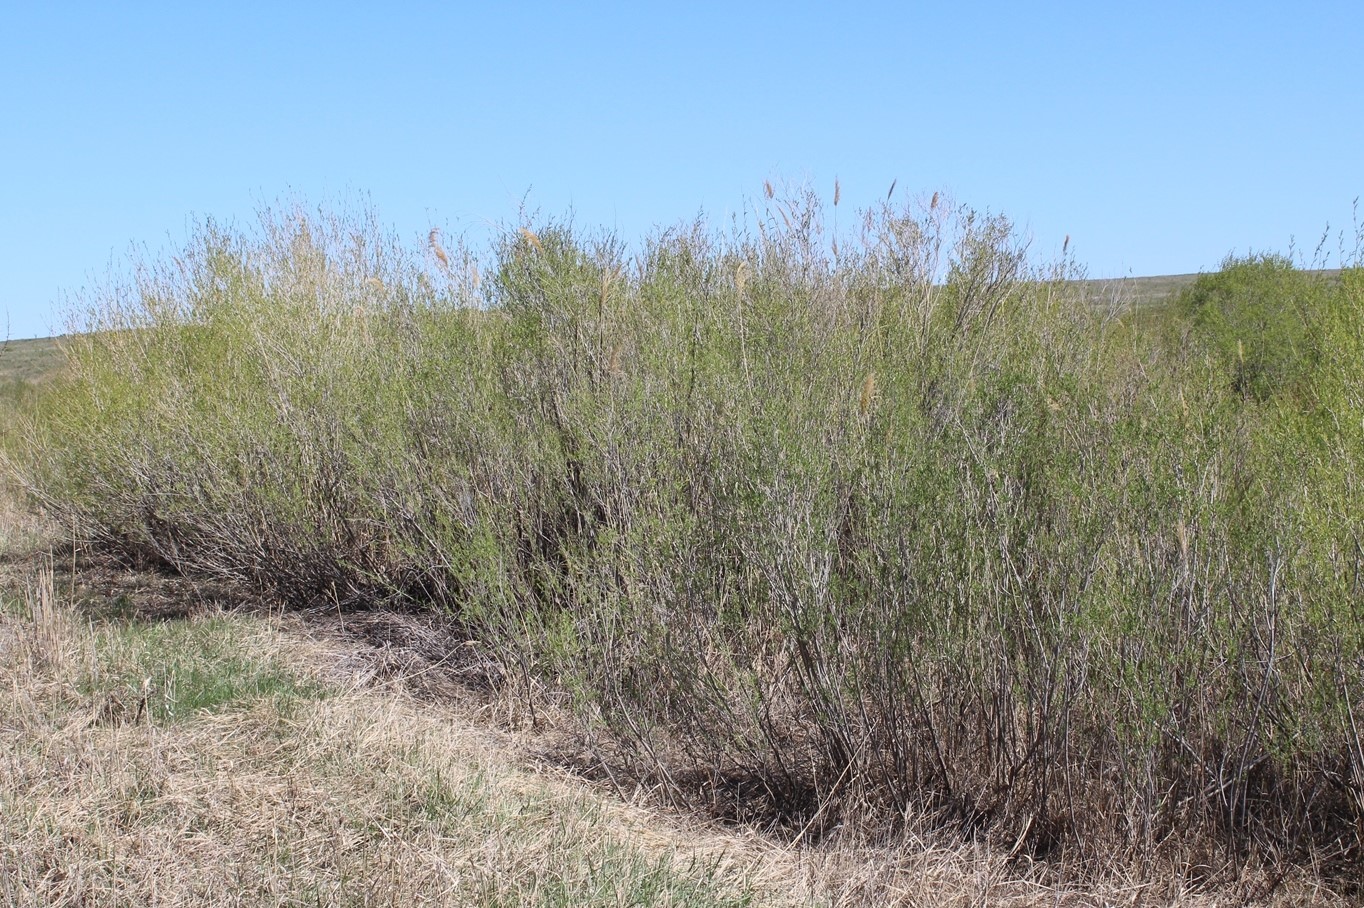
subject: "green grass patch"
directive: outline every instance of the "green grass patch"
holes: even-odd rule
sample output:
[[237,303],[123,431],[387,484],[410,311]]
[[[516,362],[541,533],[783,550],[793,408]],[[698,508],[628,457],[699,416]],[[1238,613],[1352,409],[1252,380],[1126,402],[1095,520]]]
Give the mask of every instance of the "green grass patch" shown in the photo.
[[260,630],[251,620],[220,616],[150,622],[111,620],[97,626],[95,648],[99,661],[98,673],[85,680],[89,693],[114,693],[125,708],[135,702],[150,720],[159,723],[183,721],[200,714],[248,707],[259,700],[270,700],[286,710],[292,702],[328,696],[328,688],[288,665],[277,654],[257,651]]

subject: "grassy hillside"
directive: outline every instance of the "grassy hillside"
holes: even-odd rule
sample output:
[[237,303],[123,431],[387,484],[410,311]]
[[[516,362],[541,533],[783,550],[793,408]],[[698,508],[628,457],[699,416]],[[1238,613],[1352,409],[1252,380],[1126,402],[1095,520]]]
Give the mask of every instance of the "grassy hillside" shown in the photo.
[[1182,291],[1193,284],[1199,275],[1195,274],[1119,278],[1113,279],[1087,280],[1080,282],[1081,291],[1087,298],[1100,305],[1126,304],[1138,306],[1156,305],[1170,301]]
[[126,561],[249,585],[293,606],[340,611],[383,603],[450,613],[499,666],[497,682],[534,709],[572,710],[615,775],[681,804],[811,841],[830,834],[955,836],[1080,876],[1121,865],[1210,884],[1310,868],[1332,887],[1350,879],[1364,854],[1364,632],[1358,477],[1364,464],[1364,282],[1355,268],[1330,281],[1270,255],[1237,261],[1191,282],[1156,320],[1099,307],[1067,262],[1032,262],[1007,220],[936,202],[925,208],[869,211],[853,234],[824,233],[825,212],[810,199],[775,200],[749,229],[724,235],[699,225],[655,235],[632,257],[615,238],[548,221],[508,230],[491,260],[440,243],[409,251],[362,224],[292,214],[244,235],[206,228],[173,263],[151,263],[71,341],[72,380],[43,402],[17,448],[28,486],[61,526]]
[[59,346],[60,340],[55,337],[34,339],[0,341],[0,385],[23,382],[32,384],[47,381],[61,369],[62,361]]
[[[1086,280],[1079,282],[1083,295],[1098,305],[1130,305],[1138,307],[1149,307],[1173,302],[1179,295],[1193,286],[1203,274],[1129,277],[1110,279]],[[1341,269],[1317,269],[1302,273],[1329,281],[1339,280]]]
[[53,338],[45,338],[0,342],[0,407],[9,412],[0,413],[0,431],[4,431],[2,424],[63,370],[65,363],[60,350],[60,340]]

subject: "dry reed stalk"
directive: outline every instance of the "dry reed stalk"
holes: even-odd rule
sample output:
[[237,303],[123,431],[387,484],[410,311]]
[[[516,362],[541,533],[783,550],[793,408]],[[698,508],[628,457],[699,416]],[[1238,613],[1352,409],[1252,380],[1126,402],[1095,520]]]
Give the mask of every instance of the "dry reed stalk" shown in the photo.
[[604,269],[601,276],[600,289],[600,301],[603,306],[609,301],[613,291],[622,277],[622,272],[618,269]]

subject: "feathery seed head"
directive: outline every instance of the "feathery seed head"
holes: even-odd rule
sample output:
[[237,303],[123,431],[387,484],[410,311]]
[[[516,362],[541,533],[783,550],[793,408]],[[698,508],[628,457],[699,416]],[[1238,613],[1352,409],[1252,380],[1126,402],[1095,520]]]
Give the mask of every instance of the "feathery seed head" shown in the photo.
[[450,266],[448,256],[439,240],[439,228],[432,228],[428,236],[428,243],[431,250],[434,255],[444,269],[448,270]]
[[863,382],[860,399],[860,411],[864,416],[868,414],[876,396],[877,388],[876,372],[870,371]]

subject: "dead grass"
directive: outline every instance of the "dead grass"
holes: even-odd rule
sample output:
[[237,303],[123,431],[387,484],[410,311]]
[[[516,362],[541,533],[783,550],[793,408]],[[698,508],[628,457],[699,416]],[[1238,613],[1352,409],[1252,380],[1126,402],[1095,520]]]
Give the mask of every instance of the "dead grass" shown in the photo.
[[52,528],[41,518],[22,506],[19,491],[7,469],[4,451],[0,449],[0,564],[26,560],[48,540],[52,538]]

